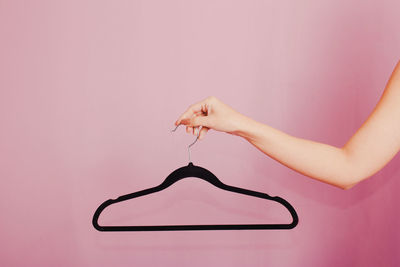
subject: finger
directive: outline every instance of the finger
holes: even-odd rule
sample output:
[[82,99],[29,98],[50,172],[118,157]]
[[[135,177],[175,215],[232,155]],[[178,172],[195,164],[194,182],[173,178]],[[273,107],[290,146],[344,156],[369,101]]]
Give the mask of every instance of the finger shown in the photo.
[[187,126],[186,129],[187,134],[188,133],[192,133],[193,131],[193,127],[191,126]]
[[199,140],[200,140],[204,138],[206,134],[209,129],[208,127],[202,127],[201,131],[200,129]]
[[210,128],[212,128],[211,125],[211,119],[207,116],[197,116],[192,118],[186,119],[182,119],[180,122],[188,127],[193,127],[202,126]]
[[206,111],[207,99],[205,99],[189,106],[185,112],[179,117],[175,123],[175,125],[179,125],[183,119],[187,119],[193,117],[191,116],[196,115],[200,113],[204,113],[205,109]]
[[210,125],[211,118],[207,116],[197,116],[190,119],[189,120],[189,125],[195,127],[201,126],[211,128]]

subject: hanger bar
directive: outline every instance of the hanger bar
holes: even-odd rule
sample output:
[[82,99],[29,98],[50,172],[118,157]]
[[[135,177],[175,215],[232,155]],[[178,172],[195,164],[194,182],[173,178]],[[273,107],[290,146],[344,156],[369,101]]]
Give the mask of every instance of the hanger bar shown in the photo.
[[182,231],[205,230],[258,230],[281,229],[291,229],[296,226],[291,224],[290,225],[284,224],[245,224],[243,225],[237,224],[235,225],[165,225],[143,226],[100,226],[96,227],[97,230],[102,231]]

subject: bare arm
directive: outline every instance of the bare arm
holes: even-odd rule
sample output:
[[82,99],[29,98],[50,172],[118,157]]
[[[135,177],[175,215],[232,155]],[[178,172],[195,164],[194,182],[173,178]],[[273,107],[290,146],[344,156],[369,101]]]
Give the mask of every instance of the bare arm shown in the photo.
[[[176,125],[182,122],[187,125],[187,131],[197,126],[203,126],[204,131],[199,134],[204,135],[209,128],[218,130],[243,137],[262,152],[286,166],[311,178],[345,189],[350,188],[359,182],[373,175],[385,166],[396,154],[400,149],[400,62],[398,62],[377,105],[364,123],[342,148],[337,147],[292,136],[238,113],[225,104],[221,103],[214,97],[209,98],[191,106],[177,121]],[[208,107],[212,112],[213,105],[217,111],[212,116],[208,116],[210,112],[206,113]]]

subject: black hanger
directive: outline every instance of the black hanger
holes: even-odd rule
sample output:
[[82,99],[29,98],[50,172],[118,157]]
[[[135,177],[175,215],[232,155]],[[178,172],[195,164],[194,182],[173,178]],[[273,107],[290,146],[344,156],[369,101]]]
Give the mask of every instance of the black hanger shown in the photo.
[[[98,207],[93,216],[92,223],[95,228],[100,231],[171,231],[194,230],[251,230],[274,229],[293,229],[298,223],[298,217],[294,208],[284,199],[277,196],[272,197],[267,194],[227,185],[223,183],[212,173],[208,170],[199,166],[195,166],[190,160],[190,146],[194,144],[198,139],[198,135],[196,141],[191,144],[188,148],[189,152],[189,164],[173,171],[160,185],[150,188],[121,196],[116,199],[110,199],[105,201]],[[162,225],[140,226],[102,226],[98,224],[98,219],[102,211],[107,207],[113,204],[164,190],[171,185],[180,180],[189,177],[196,177],[204,180],[223,190],[274,201],[278,202],[288,209],[292,217],[293,221],[289,224],[246,224],[224,225]]]
[[[298,223],[298,217],[296,212],[292,206],[285,200],[277,196],[273,197],[266,194],[237,187],[230,186],[223,183],[213,174],[206,169],[199,166],[195,166],[191,161],[189,164],[174,171],[158,186],[133,193],[121,196],[116,199],[110,199],[104,202],[99,206],[94,214],[92,222],[95,228],[100,231],[165,231],[198,230],[239,230],[284,229],[293,229]],[[127,200],[154,193],[165,189],[176,182],[186,177],[197,177],[206,181],[221,189],[237,193],[275,201],[286,207],[292,215],[293,221],[289,224],[247,224],[225,225],[165,225],[143,226],[102,226],[98,224],[98,218],[103,210],[110,205]]]

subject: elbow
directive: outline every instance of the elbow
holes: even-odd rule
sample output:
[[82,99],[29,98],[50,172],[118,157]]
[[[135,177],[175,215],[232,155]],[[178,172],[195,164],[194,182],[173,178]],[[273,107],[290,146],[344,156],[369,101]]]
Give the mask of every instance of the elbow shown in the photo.
[[343,190],[348,190],[352,188],[356,185],[363,180],[367,178],[368,175],[364,172],[363,173],[363,168],[357,167],[361,165],[353,163],[355,162],[351,159],[344,149],[342,149],[343,154],[344,156],[345,162],[342,168],[339,168],[340,170],[338,174],[338,179],[336,179],[337,183],[336,186]]
[[342,183],[338,185],[339,188],[344,190],[348,190],[355,186],[357,183],[358,182],[353,182],[355,183]]
[[336,185],[341,189],[346,190],[348,190],[352,188],[360,182],[365,179],[364,177],[360,177],[356,176],[348,177],[348,176],[345,178],[340,180],[342,181]]

